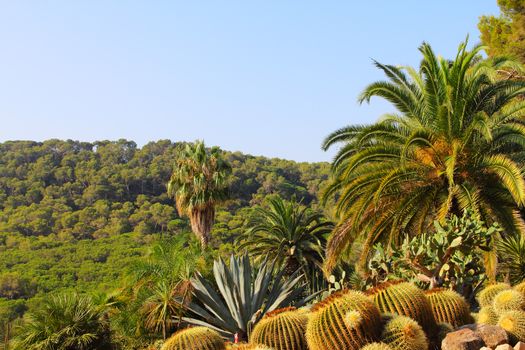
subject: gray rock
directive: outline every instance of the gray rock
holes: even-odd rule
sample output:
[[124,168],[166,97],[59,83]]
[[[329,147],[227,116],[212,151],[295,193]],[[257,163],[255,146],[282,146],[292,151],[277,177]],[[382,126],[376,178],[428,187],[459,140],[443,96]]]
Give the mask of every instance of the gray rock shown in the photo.
[[507,344],[502,344],[504,345],[500,345],[495,348],[495,350],[514,350],[514,349],[511,345]]
[[525,350],[525,343],[524,343],[520,341],[521,342],[519,342],[514,346],[514,350]]

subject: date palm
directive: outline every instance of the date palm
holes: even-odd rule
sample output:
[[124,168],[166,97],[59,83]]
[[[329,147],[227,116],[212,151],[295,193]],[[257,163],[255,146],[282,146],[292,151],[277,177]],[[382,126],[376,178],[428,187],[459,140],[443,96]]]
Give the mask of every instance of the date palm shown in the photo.
[[180,215],[189,217],[192,230],[200,240],[203,248],[208,245],[210,238],[210,232],[214,222],[216,205],[226,200],[228,196],[228,177],[231,172],[231,167],[223,158],[220,149],[215,147],[208,150],[203,141],[198,141],[193,144],[187,144],[181,155],[177,160],[175,169],[168,184],[168,195],[175,197],[177,209]]
[[325,219],[322,214],[315,212],[308,208],[302,206],[294,200],[287,202],[278,196],[269,200],[269,207],[255,207],[253,215],[248,223],[248,231],[239,238],[239,249],[246,249],[252,256],[262,259],[268,256],[275,256],[279,264],[283,263],[289,275],[299,269],[308,277],[322,270],[326,237],[332,230],[333,224]]
[[396,107],[396,113],[386,115],[373,125],[351,125],[334,132],[325,139],[323,146],[325,150],[337,144],[342,145],[332,162],[333,180],[324,194],[324,199],[335,198],[336,204],[335,211],[339,221],[327,244],[327,271],[334,267],[340,254],[358,238],[365,240],[360,262],[365,261],[371,246],[380,240],[396,245],[406,233],[414,235],[423,231],[435,218],[441,221],[451,213],[459,215],[463,209],[470,208],[489,224],[496,220],[509,232],[522,232],[524,223],[517,209],[525,203],[525,182],[522,168],[525,143],[525,101],[515,99],[525,92],[525,82],[511,79],[502,79],[497,73],[509,69],[522,72],[522,66],[503,57],[482,61],[479,57],[481,47],[477,46],[468,51],[466,42],[461,44],[454,60],[439,59],[428,44],[424,43],[419,49],[423,56],[419,69],[374,63],[389,79],[373,83],[367,87],[359,98],[360,102],[368,101],[375,96],[385,99]]

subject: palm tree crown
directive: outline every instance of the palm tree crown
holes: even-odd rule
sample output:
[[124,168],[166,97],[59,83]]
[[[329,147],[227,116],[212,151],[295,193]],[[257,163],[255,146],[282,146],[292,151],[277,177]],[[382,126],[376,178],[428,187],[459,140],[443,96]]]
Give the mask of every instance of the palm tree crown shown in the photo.
[[239,238],[239,248],[245,248],[254,256],[261,258],[268,256],[276,257],[279,263],[285,263],[287,273],[292,273],[299,269],[308,277],[316,270],[321,271],[323,260],[323,254],[326,242],[326,237],[333,227],[332,223],[324,219],[323,215],[301,206],[293,199],[289,202],[285,202],[282,198],[276,197],[269,200],[269,207],[255,207],[253,217],[248,221],[249,230]]
[[436,57],[431,47],[425,43],[419,48],[423,56],[419,71],[410,67],[396,67],[375,62],[376,66],[384,72],[388,80],[373,83],[366,88],[360,97],[361,102],[368,101],[374,96],[384,98],[396,107],[397,113],[386,115],[373,125],[352,125],[336,131],[326,138],[323,148],[327,149],[336,144],[342,145],[333,162],[334,180],[324,193],[324,199],[335,198],[339,224],[328,240],[326,270],[332,269],[342,251],[361,235],[365,238],[362,262],[367,257],[369,248],[378,240],[396,244],[404,233],[419,234],[436,218],[441,221],[450,213],[460,214],[464,208],[471,208],[489,224],[496,220],[509,232],[521,231],[524,224],[517,209],[525,203],[525,183],[521,163],[524,159],[525,136],[524,101],[515,98],[524,93],[525,82],[511,79],[500,79],[498,73],[507,69],[521,70],[521,66],[513,61],[503,58],[481,61],[479,55],[481,47],[477,46],[469,51],[466,42],[461,44],[456,57],[451,61]]
[[187,144],[182,154],[177,161],[175,169],[168,184],[168,195],[175,197],[177,209],[180,215],[188,216],[191,223],[192,230],[199,238],[203,247],[207,246],[210,238],[210,232],[214,222],[216,205],[226,200],[228,196],[228,187],[227,180],[232,168],[222,157],[220,149],[216,147],[207,150],[203,141],[198,141],[193,144]]

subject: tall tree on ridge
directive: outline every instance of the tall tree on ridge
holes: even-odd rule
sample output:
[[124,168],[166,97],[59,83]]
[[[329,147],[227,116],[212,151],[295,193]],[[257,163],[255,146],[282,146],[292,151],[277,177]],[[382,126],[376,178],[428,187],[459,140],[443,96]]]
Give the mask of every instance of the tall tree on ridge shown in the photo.
[[215,219],[215,206],[228,198],[228,177],[231,172],[231,168],[227,161],[223,159],[221,151],[217,146],[207,150],[203,141],[197,141],[193,144],[187,144],[182,154],[177,160],[175,169],[168,184],[168,195],[175,198],[177,209],[180,215],[189,217],[192,230],[200,240],[203,248],[208,245],[210,238],[210,232]]

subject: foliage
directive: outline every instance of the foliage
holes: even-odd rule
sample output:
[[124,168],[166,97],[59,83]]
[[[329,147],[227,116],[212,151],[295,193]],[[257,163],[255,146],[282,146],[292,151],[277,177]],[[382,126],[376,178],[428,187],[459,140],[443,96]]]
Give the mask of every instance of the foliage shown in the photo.
[[203,141],[198,141],[193,144],[187,144],[177,160],[175,168],[167,187],[168,195],[174,197],[179,215],[189,217],[192,230],[199,238],[204,249],[210,241],[210,234],[215,218],[215,206],[227,200],[228,196],[228,177],[231,172],[231,166],[223,157],[221,151],[217,146],[207,150]]
[[43,300],[39,308],[31,310],[26,316],[26,320],[15,344],[15,349],[34,350],[66,350],[111,349],[109,328],[103,319],[103,310],[97,307],[89,297],[76,294],[64,294],[51,296]]
[[506,275],[511,283],[518,283],[525,280],[525,237],[516,235],[512,235],[497,241],[496,245],[498,253],[498,267],[502,274]]
[[430,45],[424,43],[420,48],[423,58],[419,69],[375,63],[385,74],[389,80],[372,83],[361,93],[360,102],[368,101],[375,96],[385,99],[396,107],[397,113],[388,114],[372,125],[353,125],[337,130],[326,138],[323,147],[327,149],[337,144],[343,145],[332,162],[333,180],[324,195],[325,199],[334,198],[338,202],[334,210],[340,222],[327,242],[327,270],[332,270],[339,256],[359,237],[365,236],[360,265],[364,266],[371,247],[382,240],[397,245],[402,239],[402,233],[416,235],[427,229],[434,219],[442,221],[451,213],[458,215],[469,207],[490,225],[494,221],[499,222],[508,233],[521,232],[523,222],[517,208],[525,203],[525,184],[521,164],[524,154],[525,136],[524,101],[515,102],[517,97],[525,92],[525,81],[512,79],[498,80],[497,71],[510,68],[521,72],[521,66],[514,61],[498,58],[480,61],[480,46],[467,51],[467,43],[462,43],[454,60],[450,61],[436,56]]
[[481,39],[483,44],[487,46],[487,52],[490,56],[509,55],[518,58],[521,62],[525,62],[525,1],[521,0],[498,0],[498,4],[500,8],[501,12],[500,16],[481,16],[478,26],[481,33]]
[[315,212],[308,208],[302,206],[293,199],[288,202],[279,197],[269,198],[268,208],[260,206],[255,208],[251,217],[247,224],[249,228],[245,233],[239,237],[239,249],[247,249],[250,255],[262,260],[267,256],[275,256],[279,264],[284,264],[287,273],[292,274],[299,269],[307,277],[312,291],[317,281],[322,280],[322,268],[326,236],[333,228],[332,223],[326,220],[321,213]]
[[372,281],[382,281],[394,278],[403,278],[422,282],[430,288],[443,287],[453,289],[470,298],[485,279],[485,263],[484,254],[490,255],[492,243],[500,229],[496,222],[487,228],[480,218],[471,211],[465,211],[461,217],[453,215],[442,224],[437,221],[434,222],[435,232],[421,234],[413,238],[407,236],[399,248],[392,247],[390,252],[381,243],[377,244],[375,254],[369,261],[370,277]]
[[182,318],[189,323],[209,327],[232,339],[234,334],[238,334],[240,340],[246,340],[252,328],[267,312],[294,304],[300,306],[307,302],[312,296],[306,299],[299,300],[306,286],[300,284],[302,277],[298,272],[289,277],[285,277],[285,270],[275,269],[275,262],[269,263],[263,260],[257,271],[253,268],[247,255],[236,257],[232,255],[229,266],[221,259],[215,261],[213,267],[213,275],[216,286],[209,282],[199,272],[192,281],[194,300],[188,304],[187,309],[195,316]]

